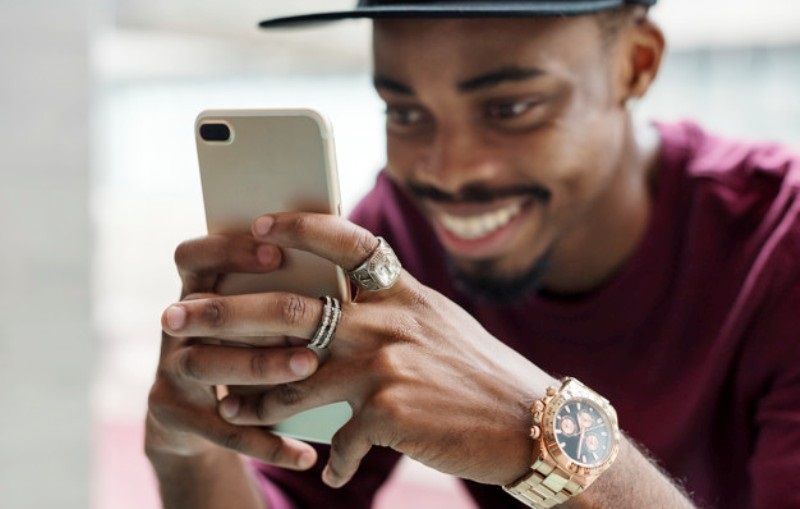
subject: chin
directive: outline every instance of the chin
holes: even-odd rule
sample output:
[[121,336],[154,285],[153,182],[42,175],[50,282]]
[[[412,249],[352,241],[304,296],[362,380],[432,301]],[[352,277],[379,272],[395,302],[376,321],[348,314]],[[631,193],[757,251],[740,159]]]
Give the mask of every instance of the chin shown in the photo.
[[498,304],[510,304],[537,294],[541,289],[543,280],[548,271],[550,264],[550,257],[548,253],[534,261],[527,269],[516,272],[501,271],[496,260],[470,261],[466,264],[458,262],[451,258],[449,262],[450,269],[458,288],[464,293],[483,300]]

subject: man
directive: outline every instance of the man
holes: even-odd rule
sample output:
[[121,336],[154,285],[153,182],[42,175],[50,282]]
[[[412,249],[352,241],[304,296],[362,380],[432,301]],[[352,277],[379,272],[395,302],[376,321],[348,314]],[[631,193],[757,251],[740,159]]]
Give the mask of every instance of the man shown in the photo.
[[[651,1],[598,0],[545,2],[533,1],[362,2],[352,11],[269,21],[264,27],[348,17],[374,18],[374,84],[387,106],[388,163],[373,189],[347,221],[323,215],[279,214],[255,219],[252,236],[213,236],[183,243],[175,254],[186,298],[164,311],[162,356],[150,399],[146,446],[167,507],[367,507],[401,453],[463,480],[480,507],[547,507],[562,503],[570,507],[800,507],[800,346],[797,339],[800,286],[799,159],[779,147],[726,141],[688,123],[635,130],[625,104],[645,95],[657,74],[665,46],[661,31],[646,16]],[[360,290],[337,314],[330,302],[280,293],[219,298],[212,292],[225,273],[280,270],[281,247],[315,252],[349,270]],[[349,401],[354,416],[335,437],[330,451],[272,435],[262,428],[303,410],[336,401]],[[325,335],[331,355],[322,363],[304,341]],[[203,345],[201,337],[228,338],[255,346],[250,349]],[[215,385],[251,387],[217,401]],[[393,272],[391,245],[407,271]],[[365,260],[383,270],[384,281],[364,269]],[[238,453],[263,461],[254,469]]]

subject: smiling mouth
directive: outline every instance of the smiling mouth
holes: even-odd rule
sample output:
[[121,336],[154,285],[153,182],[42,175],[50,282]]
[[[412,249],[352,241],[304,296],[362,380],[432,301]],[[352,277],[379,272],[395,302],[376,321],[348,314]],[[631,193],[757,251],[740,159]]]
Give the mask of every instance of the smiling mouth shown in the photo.
[[505,207],[492,211],[479,214],[467,215],[455,215],[444,212],[440,213],[438,218],[441,226],[449,233],[454,236],[461,239],[470,241],[480,239],[489,236],[505,227],[515,219],[523,209],[523,205],[519,202],[515,202]]

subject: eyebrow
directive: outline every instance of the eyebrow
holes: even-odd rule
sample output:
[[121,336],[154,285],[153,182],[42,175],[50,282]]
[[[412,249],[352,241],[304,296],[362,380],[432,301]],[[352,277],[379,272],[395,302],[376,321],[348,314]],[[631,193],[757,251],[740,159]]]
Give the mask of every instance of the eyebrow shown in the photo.
[[377,75],[373,79],[373,84],[376,89],[383,89],[395,93],[403,95],[415,95],[413,88],[407,85],[393,79]]
[[537,78],[545,74],[541,69],[533,68],[524,68],[513,66],[509,67],[505,67],[466,80],[459,83],[457,87],[459,91],[467,93],[497,86],[505,82],[515,82],[524,81]]
[[[518,82],[538,78],[546,73],[540,69],[534,68],[524,68],[513,66],[498,69],[465,80],[457,84],[457,91],[464,93],[470,93],[497,86],[506,82]],[[414,89],[410,86],[394,79],[379,75],[373,76],[373,84],[376,89],[381,89],[402,95],[415,95]]]

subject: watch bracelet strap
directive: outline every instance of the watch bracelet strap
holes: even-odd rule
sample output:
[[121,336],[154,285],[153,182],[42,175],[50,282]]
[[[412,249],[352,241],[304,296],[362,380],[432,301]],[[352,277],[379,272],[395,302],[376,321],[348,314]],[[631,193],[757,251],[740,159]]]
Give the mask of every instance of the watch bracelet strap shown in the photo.
[[509,485],[504,486],[504,490],[525,504],[535,509],[542,509],[551,508],[566,501],[582,492],[585,488],[571,479],[571,474],[558,467],[539,458],[531,467],[531,472],[522,478]]

